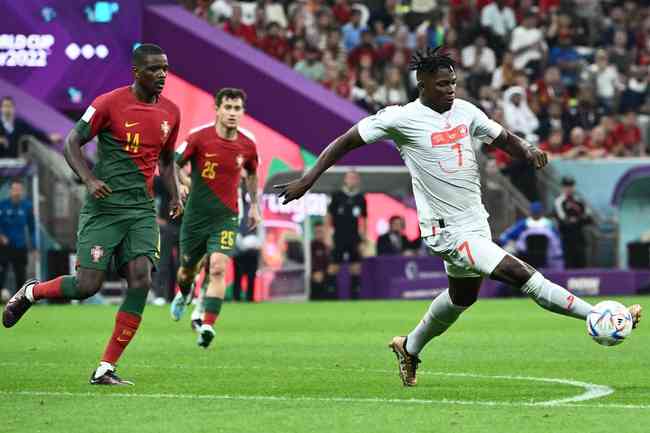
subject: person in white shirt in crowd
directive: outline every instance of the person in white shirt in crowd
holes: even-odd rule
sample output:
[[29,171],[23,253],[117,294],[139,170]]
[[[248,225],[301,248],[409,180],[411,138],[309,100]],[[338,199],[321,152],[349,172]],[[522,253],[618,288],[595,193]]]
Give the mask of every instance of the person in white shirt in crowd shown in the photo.
[[582,79],[594,81],[599,102],[609,113],[615,108],[614,105],[619,92],[625,89],[625,84],[622,80],[615,65],[610,64],[607,51],[603,49],[598,49],[595,55],[595,62],[589,66]]
[[501,53],[507,46],[511,33],[517,25],[514,10],[506,5],[505,0],[497,0],[484,7],[481,12],[480,22],[482,27],[486,29],[490,34],[490,38],[491,46],[496,50],[499,57]]
[[532,76],[537,77],[543,60],[546,55],[548,48],[544,39],[544,34],[537,26],[537,17],[533,12],[528,12],[525,16],[521,25],[515,28],[512,34],[510,45],[510,49],[514,54],[514,65],[516,70],[523,70],[529,67],[532,71]]
[[470,92],[475,94],[482,85],[490,83],[492,74],[496,67],[496,57],[493,50],[487,46],[487,40],[484,35],[479,35],[473,44],[466,47],[461,51],[462,63],[463,67],[468,71],[468,84]]
[[[593,306],[547,279],[533,267],[509,254],[492,241],[487,212],[482,204],[480,174],[473,141],[477,140],[504,150],[513,157],[527,161],[538,170],[548,163],[547,154],[490,119],[479,109],[468,101],[456,98],[456,78],[454,61],[438,49],[428,49],[414,54],[409,68],[417,70],[419,98],[407,105],[389,107],[363,119],[328,145],[319,156],[315,164],[298,179],[275,187],[285,204],[303,196],[326,170],[351,151],[362,146],[387,139],[394,142],[411,175],[422,239],[431,253],[444,259],[449,287],[434,299],[424,317],[407,336],[394,337],[389,346],[397,356],[400,379],[405,386],[417,385],[416,370],[420,362],[418,355],[430,340],[444,333],[477,299],[483,278],[489,277],[520,289],[542,307],[552,312],[579,319],[582,325]],[[635,305],[629,308],[635,325],[640,320],[641,306]]]
[[506,126],[516,133],[524,136],[529,141],[536,142],[538,139],[536,132],[539,126],[539,121],[537,117],[528,106],[526,94],[524,88],[518,86],[514,86],[504,91],[503,104]]

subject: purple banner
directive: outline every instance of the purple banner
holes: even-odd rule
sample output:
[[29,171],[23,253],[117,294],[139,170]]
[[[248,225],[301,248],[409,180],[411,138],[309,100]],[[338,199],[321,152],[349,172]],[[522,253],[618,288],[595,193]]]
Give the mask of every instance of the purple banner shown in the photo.
[[[448,281],[440,258],[434,257],[379,256],[365,259],[362,265],[361,299],[431,299],[448,287]],[[566,288],[573,293],[582,296],[606,296],[629,295],[650,289],[650,271],[632,271],[613,269],[592,268],[576,270],[540,270],[546,278]],[[493,280],[485,279],[480,293],[480,297],[493,297],[510,295],[512,290]],[[349,290],[347,286],[347,271],[341,272],[339,297],[345,299],[349,297]]]
[[0,22],[0,77],[20,87],[46,103],[62,110],[82,110],[99,94],[127,84],[132,81],[131,66],[131,53],[135,43],[140,42],[143,5],[141,1],[125,0],[96,1],[90,0],[22,0],[4,2]]

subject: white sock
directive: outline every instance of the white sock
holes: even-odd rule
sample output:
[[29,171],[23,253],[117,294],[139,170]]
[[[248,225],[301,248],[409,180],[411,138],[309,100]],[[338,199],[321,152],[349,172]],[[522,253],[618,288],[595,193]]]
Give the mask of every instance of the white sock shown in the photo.
[[422,349],[432,338],[442,334],[450,327],[467,307],[458,306],[453,304],[449,294],[449,290],[446,290],[433,300],[428,310],[420,322],[407,337],[406,350],[410,355],[417,355]]
[[32,303],[36,302],[35,301],[33,293],[33,288],[37,285],[35,284],[31,284],[27,286],[25,290],[25,295],[28,300]]
[[111,364],[107,362],[101,361],[99,365],[94,374],[94,378],[98,378],[105,374],[108,371],[114,371],[115,367]]
[[521,291],[532,297],[535,302],[543,308],[552,312],[581,319],[586,319],[593,306],[560,286],[548,280],[540,272],[535,272],[527,282],[521,287]]

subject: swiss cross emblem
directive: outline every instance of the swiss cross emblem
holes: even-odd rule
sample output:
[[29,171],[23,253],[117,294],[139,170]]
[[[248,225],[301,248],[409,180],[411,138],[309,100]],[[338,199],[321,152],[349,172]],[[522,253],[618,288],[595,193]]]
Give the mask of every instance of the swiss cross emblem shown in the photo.
[[165,120],[161,123],[161,128],[163,142],[164,140],[165,142],[170,132],[170,126],[167,120]]
[[104,251],[102,247],[97,245],[91,248],[90,253],[91,256],[94,263],[98,263],[103,256],[104,255]]
[[244,160],[244,158],[241,154],[236,156],[236,164],[238,168],[241,168]]

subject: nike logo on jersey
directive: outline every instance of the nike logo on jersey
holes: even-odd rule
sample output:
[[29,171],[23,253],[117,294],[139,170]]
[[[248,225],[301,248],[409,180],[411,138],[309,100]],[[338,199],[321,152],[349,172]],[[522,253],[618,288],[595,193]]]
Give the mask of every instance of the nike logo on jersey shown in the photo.
[[215,153],[207,153],[206,152],[205,157],[209,158],[210,157],[215,157],[218,155]]
[[127,128],[129,128],[135,126],[139,124],[139,122],[132,122],[134,123],[125,122],[124,126]]

